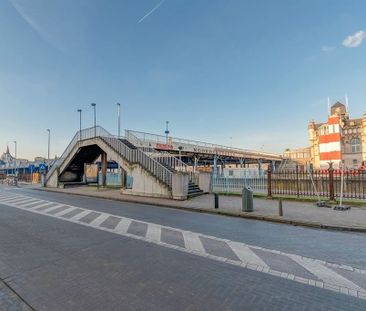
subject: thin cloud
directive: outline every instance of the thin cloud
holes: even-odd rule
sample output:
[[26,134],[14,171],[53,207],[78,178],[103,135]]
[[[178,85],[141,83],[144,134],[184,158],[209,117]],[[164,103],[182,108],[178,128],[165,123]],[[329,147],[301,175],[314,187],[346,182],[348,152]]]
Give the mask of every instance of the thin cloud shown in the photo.
[[343,41],[342,45],[348,48],[353,48],[357,47],[362,43],[364,38],[366,37],[366,33],[363,31],[361,30],[352,35],[347,36]]
[[157,5],[146,14],[137,22],[140,23],[146,19],[148,17],[162,5],[165,1],[166,0],[161,0]]
[[336,48],[337,47],[324,45],[321,47],[322,52],[325,53],[329,53],[333,52]]
[[63,50],[61,46],[50,36],[48,32],[47,32],[37,23],[35,19],[30,16],[24,8],[19,2],[18,0],[8,0],[17,12],[24,20],[27,24],[31,26],[37,33],[37,34],[47,42],[61,50]]

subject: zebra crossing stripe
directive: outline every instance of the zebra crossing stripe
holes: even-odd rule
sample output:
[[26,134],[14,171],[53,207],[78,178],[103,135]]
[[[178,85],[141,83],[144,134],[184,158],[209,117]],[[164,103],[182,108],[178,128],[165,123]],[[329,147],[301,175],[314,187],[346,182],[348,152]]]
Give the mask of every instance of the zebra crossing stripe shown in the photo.
[[94,226],[97,227],[105,221],[109,216],[108,214],[102,214],[100,215],[95,219],[91,222],[89,224],[90,226]]
[[329,268],[320,263],[316,261],[311,261],[296,255],[292,255],[290,258],[320,279],[327,283],[339,285],[345,287],[359,291],[364,290],[358,286]]
[[77,221],[79,220],[90,213],[92,211],[88,210],[84,210],[74,216],[70,218],[70,221]]
[[117,225],[114,230],[116,233],[121,234],[127,233],[129,227],[132,221],[131,219],[126,218],[122,218],[120,222]]
[[242,243],[232,241],[226,242],[229,246],[238,257],[241,261],[246,262],[260,266],[264,267],[268,267],[268,265],[258,256],[247,246]]
[[185,247],[189,250],[201,253],[204,253],[205,251],[205,250],[200,239],[198,234],[188,231],[184,231],[182,232],[185,245]]
[[33,200],[30,201],[32,202],[21,203],[23,204],[16,204],[22,207],[26,207],[37,203],[43,202],[45,201],[35,199]]
[[53,204],[50,202],[45,201],[44,203],[36,205],[36,206],[30,208],[29,210],[33,210],[32,211],[37,209],[40,208],[44,207],[45,206]]
[[59,204],[55,206],[51,206],[51,207],[44,210],[41,212],[46,213],[51,212],[51,211],[59,208],[63,206],[63,204]]
[[152,241],[160,242],[161,238],[161,226],[153,224],[149,224],[147,228],[146,238]]
[[68,208],[55,214],[52,215],[55,217],[61,217],[66,214],[76,209],[77,209],[77,207],[69,206]]
[[14,198],[2,200],[1,203],[5,203],[9,204],[18,203],[29,200],[29,198],[25,199],[23,196],[23,198],[15,197],[17,198],[12,197]]

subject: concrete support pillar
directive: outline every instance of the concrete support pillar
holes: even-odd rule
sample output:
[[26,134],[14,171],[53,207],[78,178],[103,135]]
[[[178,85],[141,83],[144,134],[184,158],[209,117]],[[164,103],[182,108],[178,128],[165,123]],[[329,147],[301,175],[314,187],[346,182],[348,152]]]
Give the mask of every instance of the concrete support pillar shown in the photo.
[[211,174],[207,172],[200,172],[199,175],[199,185],[198,185],[200,189],[204,192],[210,192],[211,188]]
[[101,156],[102,168],[102,187],[105,188],[106,188],[106,184],[107,170],[107,155],[104,151]]
[[213,173],[215,177],[218,175],[218,169],[217,162],[218,158],[217,155],[214,155],[214,160],[213,169]]
[[172,196],[174,200],[186,200],[188,195],[189,174],[179,172],[177,173],[173,173],[172,178]]

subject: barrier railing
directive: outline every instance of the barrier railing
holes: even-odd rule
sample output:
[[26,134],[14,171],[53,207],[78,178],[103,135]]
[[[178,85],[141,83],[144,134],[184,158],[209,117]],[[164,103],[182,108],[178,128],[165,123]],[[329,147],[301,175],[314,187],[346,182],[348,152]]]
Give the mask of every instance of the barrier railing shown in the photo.
[[105,137],[99,137],[102,139],[113,149],[130,163],[137,163],[141,165],[141,166],[152,174],[159,180],[171,188],[172,186],[172,172],[167,168],[153,158],[149,156],[144,152],[138,148],[136,149],[131,149],[126,145],[118,139],[113,137],[107,136]]
[[192,170],[192,168],[172,154],[164,151],[158,151],[151,147],[146,147],[143,141],[142,141],[137,137],[130,131],[126,131],[126,139],[130,141],[134,145],[145,153],[149,153],[147,154],[163,165],[173,169],[176,171],[184,172],[188,172]]
[[178,144],[185,148],[183,149],[186,150],[190,147],[195,149],[199,149],[206,153],[217,153],[224,152],[230,154],[234,154],[237,156],[252,156],[259,157],[272,158],[276,160],[282,160],[282,156],[278,155],[278,154],[260,151],[238,148],[204,142],[200,141],[185,139],[174,137],[168,137],[168,142],[166,136],[130,130],[126,130],[126,137],[132,135],[140,140],[142,143],[141,147],[146,146],[152,143],[166,145]]
[[61,156],[61,157],[58,158],[54,164],[50,169],[46,176],[46,182],[49,178],[52,174],[53,174],[56,169],[62,165],[66,158],[79,141],[87,139],[90,139],[97,136],[113,136],[103,128],[100,126],[95,126],[97,127],[93,127],[87,128],[77,132]]

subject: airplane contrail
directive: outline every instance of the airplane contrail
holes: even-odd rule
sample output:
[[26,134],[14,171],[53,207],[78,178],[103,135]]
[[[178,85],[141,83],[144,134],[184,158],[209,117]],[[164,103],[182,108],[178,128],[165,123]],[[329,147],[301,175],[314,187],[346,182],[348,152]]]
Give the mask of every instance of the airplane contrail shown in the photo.
[[27,13],[27,11],[19,2],[19,0],[9,0],[10,3],[21,17],[25,20],[24,21],[32,27],[40,37],[50,44],[62,51],[63,49],[50,35],[31,15]]
[[166,0],[161,0],[158,4],[145,15],[137,22],[140,23],[143,21],[149,16],[163,4]]

